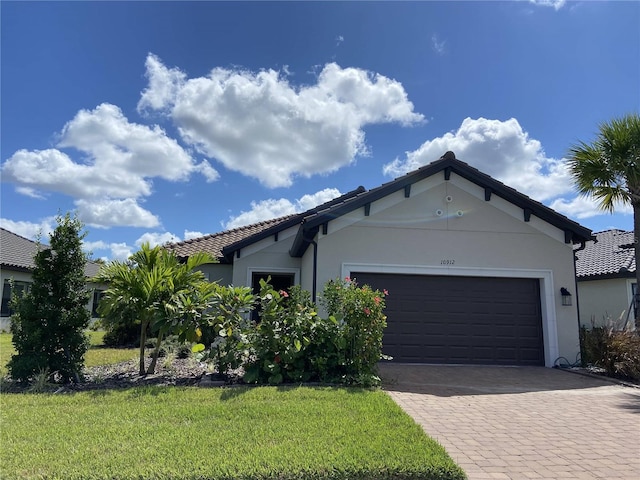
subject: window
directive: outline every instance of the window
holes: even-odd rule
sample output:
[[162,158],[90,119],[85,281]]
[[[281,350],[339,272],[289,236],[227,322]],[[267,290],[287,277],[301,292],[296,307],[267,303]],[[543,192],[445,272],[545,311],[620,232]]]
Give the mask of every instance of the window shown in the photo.
[[99,318],[100,316],[97,310],[101,299],[104,293],[104,291],[102,290],[94,289],[93,293],[92,310],[91,314],[92,318]]
[[[283,290],[287,290],[295,284],[295,273],[278,273],[254,272],[252,275],[252,290],[254,294],[259,294],[260,290],[260,280],[263,279],[266,281],[270,276],[270,283],[274,290],[278,291]],[[252,320],[258,321],[259,311],[259,306],[252,311]]]
[[0,316],[5,317],[9,316],[13,313],[10,307],[10,303],[12,295],[12,289],[18,297],[24,293],[28,292],[31,284],[30,282],[18,281],[13,281],[13,289],[11,281],[7,279],[4,281],[2,293],[2,301],[1,305]]

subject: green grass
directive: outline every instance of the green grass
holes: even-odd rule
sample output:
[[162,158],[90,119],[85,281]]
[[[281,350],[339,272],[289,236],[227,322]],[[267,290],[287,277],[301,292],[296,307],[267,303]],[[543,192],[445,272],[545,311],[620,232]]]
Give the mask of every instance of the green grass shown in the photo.
[[465,476],[436,442],[432,440],[382,391],[340,388],[279,387],[214,389],[163,387],[146,387],[133,389],[57,395],[0,394],[0,477],[4,479],[253,479],[459,479]]
[[[85,366],[89,367],[93,366],[113,364],[133,359],[137,356],[139,350],[135,349],[105,348],[103,344],[104,331],[94,331],[88,330],[87,333],[90,339],[91,346],[85,357]],[[5,376],[8,372],[6,366],[11,357],[15,352],[11,339],[11,334],[7,333],[0,333],[0,376]]]

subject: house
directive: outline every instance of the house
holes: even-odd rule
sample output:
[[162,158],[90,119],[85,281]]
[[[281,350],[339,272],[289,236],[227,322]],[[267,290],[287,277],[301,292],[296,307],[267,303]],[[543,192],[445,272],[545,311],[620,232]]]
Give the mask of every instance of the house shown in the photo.
[[[0,312],[0,331],[5,331],[9,329],[9,321],[11,313],[10,306],[11,295],[13,290],[19,293],[27,289],[32,282],[32,272],[35,266],[34,257],[39,247],[37,243],[14,233],[0,226],[0,284],[2,288],[2,300]],[[97,317],[96,310],[99,296],[106,287],[88,283],[88,288],[94,291],[87,308],[91,310],[93,317]],[[87,262],[85,269],[85,274],[89,279],[98,273],[100,266],[97,262]]]
[[438,160],[370,191],[362,187],[306,212],[174,244],[167,246],[184,258],[200,250],[216,255],[220,261],[203,269],[210,280],[228,284],[252,286],[269,274],[278,289],[294,284],[310,291],[315,300],[327,280],[349,277],[375,288],[388,290],[387,307],[388,326],[385,332],[383,352],[400,362],[421,363],[525,365],[553,365],[559,357],[575,358],[579,351],[577,307],[560,294],[575,289],[574,243],[581,245],[593,238],[587,229],[461,161],[450,151]]
[[584,250],[576,250],[576,270],[579,304],[580,324],[589,328],[593,325],[605,325],[611,322],[620,327],[627,325],[633,327],[638,307],[638,289],[636,279],[636,268],[633,232],[614,229],[595,233],[595,240],[586,242]]

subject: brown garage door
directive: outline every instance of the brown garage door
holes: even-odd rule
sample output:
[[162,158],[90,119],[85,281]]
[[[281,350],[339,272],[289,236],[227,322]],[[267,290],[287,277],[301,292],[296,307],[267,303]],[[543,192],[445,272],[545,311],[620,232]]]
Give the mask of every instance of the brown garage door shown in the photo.
[[394,357],[394,361],[412,363],[484,364],[511,365],[544,365],[544,356],[539,288],[539,279],[435,276],[367,273],[352,272],[359,284],[368,284],[374,288],[389,290],[386,313],[388,325],[384,335],[383,352]]

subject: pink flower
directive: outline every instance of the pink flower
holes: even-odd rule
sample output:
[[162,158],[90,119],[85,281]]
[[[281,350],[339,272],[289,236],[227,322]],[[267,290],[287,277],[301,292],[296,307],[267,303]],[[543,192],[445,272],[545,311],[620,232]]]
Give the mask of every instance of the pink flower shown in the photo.
[[351,279],[348,275],[346,278],[345,276],[345,281],[348,282],[352,281],[351,280]]
[[389,293],[388,290],[384,289],[383,292],[384,295],[387,296],[388,296]]
[[364,309],[364,313],[367,315],[370,315],[371,312],[369,308],[365,307]]
[[378,298],[377,295],[374,299],[375,303],[378,305],[379,305],[381,300],[379,296]]
[[280,290],[279,293],[282,297],[288,298],[289,296],[289,294],[284,290]]

